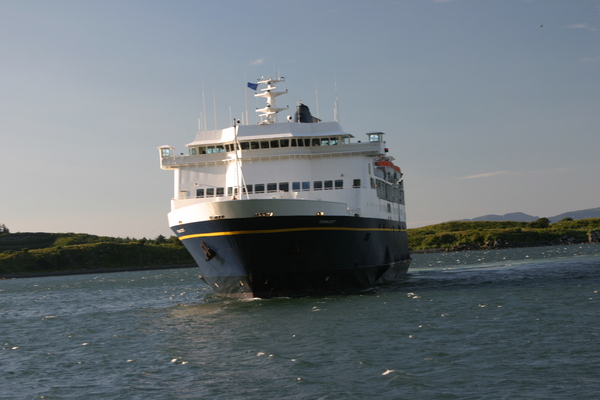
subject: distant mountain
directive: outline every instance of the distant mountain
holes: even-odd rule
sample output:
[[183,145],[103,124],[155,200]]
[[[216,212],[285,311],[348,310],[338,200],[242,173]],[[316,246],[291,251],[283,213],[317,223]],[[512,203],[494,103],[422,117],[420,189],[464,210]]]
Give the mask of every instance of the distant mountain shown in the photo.
[[482,216],[471,219],[465,219],[465,221],[508,221],[527,222],[531,222],[540,218],[538,217],[519,212],[515,213],[510,213],[502,215],[497,215],[493,214],[487,215]]
[[553,217],[549,217],[550,222],[554,223],[568,217],[573,218],[573,220],[587,219],[592,218],[600,218],[600,206],[599,208],[595,208],[583,210],[567,212]]
[[[462,221],[507,221],[530,222],[535,221],[541,217],[534,216],[519,212],[515,213],[511,213],[500,215],[491,214],[478,217],[471,219],[465,219]],[[594,218],[600,218],[600,207],[598,208],[567,212],[552,217],[548,217],[551,223],[557,222],[565,218],[569,217],[575,220]]]

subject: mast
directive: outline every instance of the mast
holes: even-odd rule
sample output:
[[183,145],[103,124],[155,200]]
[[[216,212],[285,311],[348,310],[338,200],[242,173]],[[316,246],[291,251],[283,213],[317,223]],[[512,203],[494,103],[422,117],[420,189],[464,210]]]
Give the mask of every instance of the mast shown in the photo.
[[235,157],[235,180],[234,193],[232,193],[232,199],[234,200],[242,198],[242,194],[246,194],[246,198],[249,198],[249,195],[247,191],[246,186],[245,180],[243,175],[241,155],[241,149],[238,140],[238,130],[241,123],[240,119],[233,119],[234,129],[234,135]]
[[337,81],[334,82],[335,94],[334,113],[334,121],[339,122],[339,113],[338,100]]
[[266,84],[267,87],[261,89],[261,93],[256,93],[254,97],[263,97],[266,99],[267,103],[266,107],[256,110],[261,118],[260,124],[269,124],[277,122],[277,113],[288,109],[288,107],[277,108],[275,98],[279,96],[287,93],[287,90],[278,92],[274,91],[276,88],[275,83],[286,81],[284,77],[279,77],[274,79],[269,77],[269,78],[262,77],[258,82],[260,84]]
[[[286,110],[290,107],[276,107],[276,103],[275,98],[279,96],[287,93],[287,89],[284,91],[275,91],[276,87],[273,84],[286,81],[284,77],[279,77],[275,79],[262,77],[257,83],[260,84],[267,84],[266,88],[261,89],[261,93],[255,93],[254,97],[262,97],[266,99],[267,103],[266,107],[256,110],[261,118],[260,125],[277,123],[277,114],[281,111]],[[249,198],[243,173],[242,166],[242,159],[241,148],[238,141],[238,134],[239,126],[242,121],[233,118],[234,137],[235,157],[235,186],[232,195],[233,200],[241,199],[243,194],[246,194],[246,198]]]

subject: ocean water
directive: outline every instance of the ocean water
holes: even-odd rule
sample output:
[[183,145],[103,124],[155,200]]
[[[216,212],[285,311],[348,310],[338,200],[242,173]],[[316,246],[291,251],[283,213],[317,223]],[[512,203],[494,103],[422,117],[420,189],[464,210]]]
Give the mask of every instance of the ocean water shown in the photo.
[[198,277],[197,269],[188,269],[0,280],[0,399],[399,399],[594,399],[600,397],[600,245],[567,246],[416,255],[406,282],[354,294],[244,301],[216,299]]

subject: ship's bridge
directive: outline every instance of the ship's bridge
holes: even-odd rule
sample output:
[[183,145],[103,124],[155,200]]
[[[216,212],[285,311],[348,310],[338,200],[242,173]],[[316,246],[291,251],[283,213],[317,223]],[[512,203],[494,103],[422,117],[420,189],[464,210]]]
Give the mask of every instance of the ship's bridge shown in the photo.
[[[189,148],[206,145],[213,145],[236,141],[254,140],[278,138],[334,136],[348,138],[353,138],[351,134],[344,132],[338,122],[325,122],[309,124],[287,122],[264,125],[242,125],[219,130],[205,131],[199,131],[196,136],[194,141],[185,146]],[[236,128],[237,130],[237,139],[236,136]]]
[[[205,131],[199,132],[193,142],[187,144],[188,154],[177,155],[173,147],[166,145],[158,147],[162,169],[174,169],[196,165],[213,165],[217,163],[232,163],[237,159],[256,160],[296,158],[317,158],[337,156],[364,155],[376,156],[387,153],[382,132],[370,132],[366,134],[367,140],[351,142],[352,135],[341,130],[340,126],[336,121],[316,124],[280,123],[256,126],[239,126],[239,134],[236,141],[234,127],[221,130]],[[329,129],[318,129],[317,125],[329,125]]]

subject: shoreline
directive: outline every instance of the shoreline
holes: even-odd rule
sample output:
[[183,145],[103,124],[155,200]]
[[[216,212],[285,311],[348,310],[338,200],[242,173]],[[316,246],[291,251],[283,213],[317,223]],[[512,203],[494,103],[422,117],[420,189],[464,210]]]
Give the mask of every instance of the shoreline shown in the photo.
[[146,271],[153,270],[162,270],[186,268],[193,268],[198,266],[195,264],[183,264],[179,265],[151,266],[140,267],[118,268],[103,269],[83,270],[61,271],[42,273],[34,273],[10,274],[0,275],[0,280],[10,279],[29,278],[57,276],[74,275],[97,274],[107,273],[124,272]]
[[[43,277],[74,275],[97,274],[121,272],[127,272],[176,269],[185,268],[196,268],[197,264],[183,264],[179,265],[148,266],[142,267],[115,268],[103,269],[61,271],[41,273],[6,274],[0,276],[0,280]],[[498,250],[516,248],[539,247],[548,247],[560,245],[595,244],[594,242],[582,242],[580,243],[564,243],[540,244],[532,246],[513,246],[486,248],[474,248],[470,246],[462,246],[459,248],[437,248],[429,249],[411,250],[409,254],[429,254],[455,252]]]
[[576,245],[593,244],[598,244],[598,242],[566,242],[552,243],[525,245],[509,245],[494,247],[481,247],[469,245],[464,245],[455,247],[411,250],[409,254],[427,254],[434,253],[455,252],[478,251],[500,250],[507,249],[526,248],[537,247],[568,246]]

